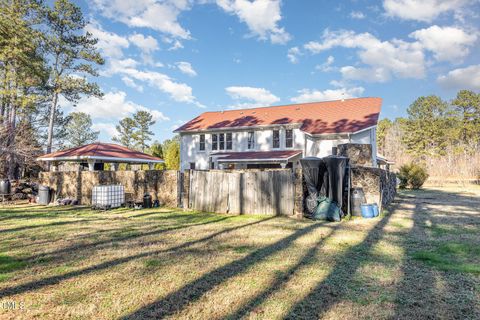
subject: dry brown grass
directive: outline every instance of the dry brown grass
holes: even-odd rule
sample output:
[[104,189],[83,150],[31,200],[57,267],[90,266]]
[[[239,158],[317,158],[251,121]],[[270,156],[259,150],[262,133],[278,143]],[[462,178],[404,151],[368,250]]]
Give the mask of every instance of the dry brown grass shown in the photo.
[[[299,318],[351,319],[392,318],[416,319],[431,318],[480,318],[480,280],[478,274],[460,270],[449,270],[414,257],[420,252],[434,252],[443,242],[480,245],[480,187],[464,193],[457,188],[401,193],[390,214],[378,219],[358,219],[336,223],[301,221],[278,217],[232,216],[202,213],[185,213],[169,209],[130,211],[125,209],[106,212],[93,212],[87,209],[30,207],[0,208],[0,244],[2,249],[0,259],[0,301],[22,303],[23,310],[1,310],[0,318],[83,319],[111,319],[176,318],[201,319],[241,318],[264,319]],[[479,257],[461,251],[459,263],[480,263]]]

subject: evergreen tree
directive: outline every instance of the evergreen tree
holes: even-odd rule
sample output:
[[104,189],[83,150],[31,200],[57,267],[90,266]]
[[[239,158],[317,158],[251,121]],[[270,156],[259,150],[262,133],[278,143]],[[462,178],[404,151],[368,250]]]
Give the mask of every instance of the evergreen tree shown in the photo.
[[138,148],[143,152],[148,148],[147,142],[151,140],[151,136],[153,136],[153,132],[149,129],[155,122],[153,118],[152,114],[146,111],[138,111],[133,115],[133,119],[135,123],[135,131],[133,137]]
[[383,155],[385,155],[385,142],[386,136],[389,130],[393,127],[393,123],[390,119],[386,118],[379,121],[377,127],[376,134],[377,132],[377,144],[379,152]]
[[457,128],[458,132],[457,134],[460,142],[467,147],[469,153],[470,152],[479,149],[480,137],[480,94],[467,90],[462,90],[457,93],[456,98],[452,100],[452,104],[455,109],[459,122]]
[[180,136],[177,135],[171,139],[168,139],[163,142],[162,148],[164,153],[164,157],[166,168],[166,169],[173,170],[179,170],[180,166]]
[[127,118],[122,119],[116,127],[118,134],[117,136],[112,138],[112,140],[121,144],[129,148],[134,148],[135,144],[134,136],[135,130],[136,125],[134,120],[131,118],[127,117]]
[[94,131],[91,129],[92,125],[92,121],[90,115],[82,112],[74,112],[69,115],[71,119],[66,127],[67,136],[67,140],[70,147],[76,147],[91,143],[97,140],[99,135],[99,131]]
[[429,156],[443,155],[450,138],[448,125],[452,120],[448,112],[448,104],[442,100],[437,96],[420,97],[410,105],[407,111],[409,116],[404,122],[404,135],[402,140],[406,147],[408,152],[413,155],[422,158]]
[[85,77],[79,77],[79,75],[87,75],[94,76],[98,75],[92,65],[101,64],[105,63],[96,49],[97,39],[93,38],[92,34],[84,32],[85,22],[80,8],[74,4],[67,0],[56,0],[52,8],[46,8],[46,17],[47,27],[45,31],[45,36],[46,50],[48,54],[48,62],[51,70],[49,80],[48,87],[51,94],[51,101],[47,145],[47,153],[51,151],[52,145],[55,121],[55,115],[60,94],[70,102],[76,103],[82,95],[89,96],[102,96],[98,84],[89,82]]
[[[163,147],[161,143],[157,141],[156,141],[150,146],[149,150],[149,154],[150,154],[161,159],[164,159]],[[155,170],[160,170],[165,169],[165,164],[161,163],[155,164]]]

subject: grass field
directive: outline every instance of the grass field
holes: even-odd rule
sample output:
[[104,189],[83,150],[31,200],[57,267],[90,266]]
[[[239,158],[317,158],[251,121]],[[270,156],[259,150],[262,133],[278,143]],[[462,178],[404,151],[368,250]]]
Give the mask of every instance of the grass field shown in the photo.
[[249,318],[255,319],[314,318],[337,319],[377,319],[381,318],[414,319],[436,318],[480,319],[480,188],[471,188],[468,192],[452,187],[444,189],[402,192],[388,213],[377,219],[355,219],[338,223],[311,222],[278,217],[232,216],[163,209],[134,211],[123,209],[106,212],[97,212],[69,207],[41,207],[23,206],[0,208],[0,318],[39,319],[133,319],[151,318],[228,319]]

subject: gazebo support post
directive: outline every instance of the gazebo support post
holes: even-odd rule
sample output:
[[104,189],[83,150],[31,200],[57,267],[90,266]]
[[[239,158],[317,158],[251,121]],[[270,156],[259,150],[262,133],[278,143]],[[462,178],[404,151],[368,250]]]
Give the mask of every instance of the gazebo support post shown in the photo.
[[154,170],[154,168],[155,164],[153,163],[149,163],[148,166],[149,166],[149,170]]
[[89,171],[92,171],[90,172],[94,171],[95,165],[95,160],[90,160],[86,161],[88,162]]
[[111,171],[118,171],[119,165],[119,163],[111,163]]
[[280,164],[282,169],[285,169],[287,165],[287,162],[281,162]]

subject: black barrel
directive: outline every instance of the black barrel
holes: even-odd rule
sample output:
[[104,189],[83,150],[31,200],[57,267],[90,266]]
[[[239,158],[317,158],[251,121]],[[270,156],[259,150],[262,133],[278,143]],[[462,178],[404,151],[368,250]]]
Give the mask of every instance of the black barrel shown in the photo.
[[11,193],[11,184],[9,180],[7,179],[4,179],[0,180],[0,194],[7,195]]
[[150,194],[145,194],[143,198],[143,208],[152,208],[152,198]]
[[50,203],[50,188],[47,186],[40,185],[39,188],[38,195],[39,199],[38,203],[40,204],[47,205]]
[[352,188],[351,199],[351,212],[352,216],[362,216],[362,214],[361,205],[366,203],[366,201],[364,193],[363,188]]

